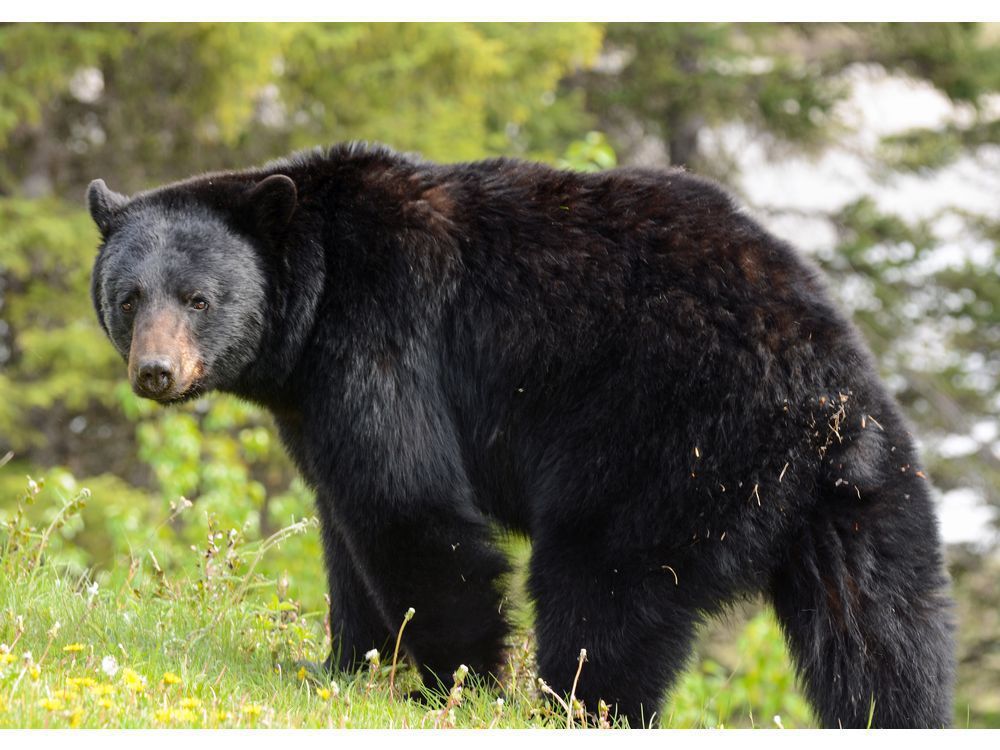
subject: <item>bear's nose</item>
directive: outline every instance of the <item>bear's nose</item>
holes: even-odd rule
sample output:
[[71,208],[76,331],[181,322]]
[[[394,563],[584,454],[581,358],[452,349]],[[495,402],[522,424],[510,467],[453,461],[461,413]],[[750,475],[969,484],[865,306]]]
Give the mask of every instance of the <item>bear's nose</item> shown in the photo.
[[171,363],[167,359],[158,358],[143,361],[139,366],[137,381],[139,388],[143,393],[153,396],[161,395],[169,390],[175,381]]

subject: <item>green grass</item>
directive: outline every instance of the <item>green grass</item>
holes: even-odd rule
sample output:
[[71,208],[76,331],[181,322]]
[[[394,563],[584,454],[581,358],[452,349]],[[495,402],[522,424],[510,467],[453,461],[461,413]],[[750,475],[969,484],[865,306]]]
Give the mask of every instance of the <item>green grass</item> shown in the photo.
[[[68,500],[46,527],[32,528],[21,511],[35,497],[30,488],[0,531],[0,727],[357,727],[402,728],[437,727],[487,728],[562,727],[587,723],[577,704],[565,706],[542,695],[534,671],[532,641],[523,608],[501,685],[485,686],[459,674],[449,696],[426,696],[423,702],[405,697],[421,688],[414,669],[404,662],[373,665],[360,673],[318,678],[299,664],[322,661],[330,647],[322,611],[304,611],[283,579],[271,580],[258,573],[267,557],[282,555],[282,544],[297,534],[316,533],[309,523],[294,524],[263,541],[248,543],[238,533],[212,528],[202,547],[190,550],[186,566],[168,572],[161,568],[154,548],[116,551],[114,566],[97,574],[77,570],[48,555],[50,545],[70,519],[86,518],[87,492]],[[777,627],[768,615],[757,615],[736,633],[715,630],[705,637],[709,648],[713,637],[722,644],[719,659],[702,659],[683,677],[663,711],[663,725],[672,727],[773,726],[778,713],[784,726],[810,726],[809,709],[797,693]],[[605,715],[589,725],[615,723]],[[736,661],[725,667],[727,651]]]

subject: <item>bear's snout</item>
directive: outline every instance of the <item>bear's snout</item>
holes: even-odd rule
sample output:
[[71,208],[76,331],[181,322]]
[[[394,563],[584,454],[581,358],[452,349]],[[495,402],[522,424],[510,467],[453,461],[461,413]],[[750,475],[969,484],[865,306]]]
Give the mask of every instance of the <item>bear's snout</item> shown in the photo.
[[188,395],[194,386],[203,369],[200,356],[189,326],[182,312],[167,306],[140,316],[134,326],[128,361],[129,376],[134,392],[139,396],[165,402],[181,399]]

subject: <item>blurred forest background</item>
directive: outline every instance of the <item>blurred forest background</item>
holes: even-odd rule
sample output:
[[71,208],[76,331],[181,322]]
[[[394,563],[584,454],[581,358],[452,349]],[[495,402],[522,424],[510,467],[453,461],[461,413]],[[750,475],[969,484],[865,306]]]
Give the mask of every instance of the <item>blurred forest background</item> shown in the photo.
[[[248,538],[260,538],[313,513],[309,491],[297,480],[266,415],[234,399],[216,396],[169,411],[133,397],[122,364],[100,331],[89,298],[89,274],[99,237],[83,207],[84,187],[97,176],[125,194],[206,170],[250,166],[303,147],[355,139],[378,141],[443,162],[506,154],[589,171],[619,164],[678,165],[719,179],[760,221],[807,252],[828,274],[833,292],[858,323],[915,427],[937,488],[959,606],[961,668],[956,707],[957,725],[1000,726],[1000,573],[996,549],[1000,478],[1000,27],[987,24],[806,25],[452,24],[0,24],[0,465],[0,522],[12,511],[28,476],[47,480],[35,521],[44,525],[84,485],[93,499],[51,544],[62,563],[109,577],[119,575],[122,557],[154,545],[163,568],[183,566],[211,528],[237,528]],[[316,530],[289,539],[262,564],[312,610],[323,607],[324,587]],[[731,624],[705,634],[702,662],[717,666],[735,658]]]

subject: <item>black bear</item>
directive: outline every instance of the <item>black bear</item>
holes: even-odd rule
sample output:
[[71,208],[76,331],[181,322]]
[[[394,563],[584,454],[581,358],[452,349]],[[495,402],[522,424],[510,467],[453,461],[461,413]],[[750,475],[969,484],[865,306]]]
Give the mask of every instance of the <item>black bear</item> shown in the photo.
[[947,726],[954,667],[950,607],[931,495],[908,428],[854,328],[835,308],[814,268],[736,208],[716,185],[683,172],[628,168],[586,175],[508,159],[440,165],[357,143],[303,153],[253,169],[204,175],[127,198],[94,181],[87,197],[103,239],[93,274],[93,298],[101,324],[124,359],[136,393],[168,404],[216,389],[238,394],[273,411],[284,443],[315,492],[328,572],[335,642],[329,668],[354,669],[365,653],[390,641],[409,607],[418,613],[404,632],[404,647],[427,681],[447,677],[461,663],[484,675],[498,673],[508,632],[499,584],[509,563],[492,543],[498,527],[523,531],[532,541],[529,590],[535,604],[538,672],[557,692],[569,693],[582,647],[588,654],[575,694],[593,711],[602,698],[633,725],[650,720],[688,657],[697,623],[738,598],[762,594],[774,605],[807,692],[823,725],[851,727],[876,726]]

